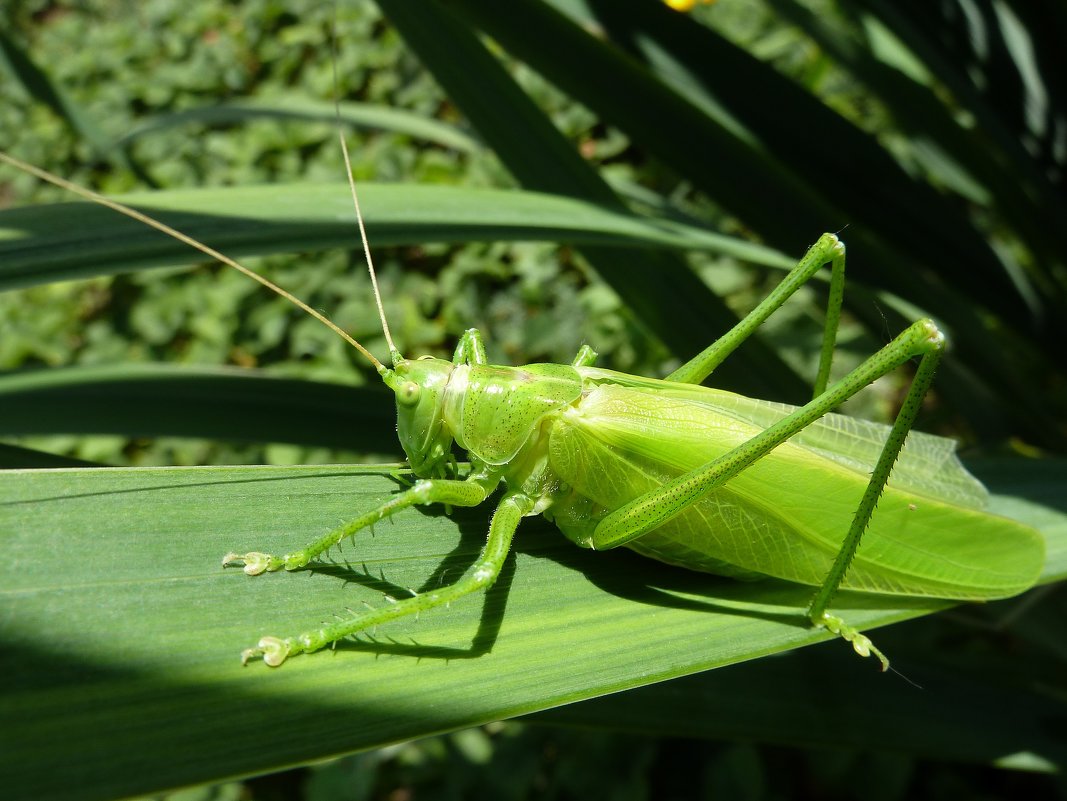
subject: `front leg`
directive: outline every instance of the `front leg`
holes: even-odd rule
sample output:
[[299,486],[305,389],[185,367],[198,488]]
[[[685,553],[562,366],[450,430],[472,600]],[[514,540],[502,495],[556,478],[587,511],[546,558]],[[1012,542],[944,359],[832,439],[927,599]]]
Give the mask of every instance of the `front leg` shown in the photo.
[[435,503],[467,507],[477,506],[485,500],[499,482],[497,474],[479,473],[463,481],[439,479],[421,480],[386,503],[325,535],[320,539],[296,551],[280,556],[259,552],[240,554],[231,551],[223,557],[223,567],[243,565],[244,572],[249,575],[257,575],[282,569],[295,570],[306,566],[310,561],[360,530],[403,509],[418,504],[422,505]]
[[[294,636],[283,638],[268,636],[261,638],[257,645],[242,652],[242,664],[252,659],[260,656],[268,666],[279,666],[288,657],[304,652],[311,652],[349,636],[387,622],[445,605],[463,596],[492,585],[499,575],[510,548],[514,533],[522,517],[532,511],[534,504],[532,498],[519,494],[504,496],[492,519],[487,542],[473,568],[456,583],[357,614],[350,619],[324,624],[320,627]],[[419,482],[428,484],[461,483],[457,482]]]

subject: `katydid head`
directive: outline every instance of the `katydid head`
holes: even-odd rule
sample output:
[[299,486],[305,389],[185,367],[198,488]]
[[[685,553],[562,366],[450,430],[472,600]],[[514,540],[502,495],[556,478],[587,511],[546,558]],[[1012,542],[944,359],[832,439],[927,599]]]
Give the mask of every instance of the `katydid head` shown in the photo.
[[431,357],[412,360],[404,358],[393,341],[386,317],[350,163],[347,145],[343,134],[339,137],[354,209],[372,289],[384,335],[389,348],[393,369],[389,370],[379,363],[374,363],[384,382],[396,393],[398,436],[414,474],[420,478],[445,477],[453,439],[450,429],[444,422],[444,390],[454,368],[453,363]]
[[455,366],[451,362],[431,357],[424,357],[416,360],[401,359],[396,362],[394,369],[383,374],[383,379],[397,396],[397,429],[399,438],[413,472],[420,478],[445,477],[445,468],[450,457],[453,438],[450,428],[444,423],[445,388]]

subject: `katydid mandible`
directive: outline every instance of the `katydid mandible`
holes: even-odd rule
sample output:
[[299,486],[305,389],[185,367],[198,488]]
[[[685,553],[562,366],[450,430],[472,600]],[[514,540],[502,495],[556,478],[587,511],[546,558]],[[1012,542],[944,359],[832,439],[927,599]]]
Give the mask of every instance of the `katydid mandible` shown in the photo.
[[[571,364],[489,365],[480,333],[472,328],[461,337],[453,359],[405,358],[394,345],[382,307],[354,185],[350,185],[392,367],[387,367],[347,334],[288,293],[233,260],[155,220],[0,152],[0,160],[158,228],[257,280],[310,313],[358,348],[396,395],[399,438],[417,481],[392,499],[301,549],[279,556],[259,552],[227,553],[222,564],[241,566],[247,575],[303,568],[349,536],[416,503],[479,506],[501,489],[485,546],[473,567],[458,582],[287,637],[267,636],[241,654],[243,663],[260,657],[269,667],[396,619],[438,607],[493,584],[502,569],[521,518],[542,513],[577,545],[598,550],[623,546],[668,564],[742,579],[777,578],[818,588],[806,614],[811,623],[845,638],[861,656],[875,655],[886,669],[889,662],[867,637],[828,610],[836,590],[980,601],[1008,597],[1033,586],[1044,561],[1043,539],[1028,526],[984,512],[987,491],[959,463],[951,440],[910,431],[946,343],[933,321],[920,319],[839,381],[828,384],[844,289],[845,247],[835,234],[824,234],[771,294],[731,330],[662,381],[595,367],[596,352],[584,346]],[[830,292],[819,367],[812,400],[801,408],[757,400],[702,386],[701,382],[804,283],[829,263]],[[920,363],[892,427],[834,414],[833,409],[878,378],[917,357]],[[470,471],[460,476],[452,448],[466,451]]]

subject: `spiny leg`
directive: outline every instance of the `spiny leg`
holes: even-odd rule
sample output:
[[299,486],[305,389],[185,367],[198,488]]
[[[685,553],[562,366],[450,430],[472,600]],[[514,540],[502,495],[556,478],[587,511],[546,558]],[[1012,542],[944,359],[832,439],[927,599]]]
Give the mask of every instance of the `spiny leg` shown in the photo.
[[932,342],[923,355],[909,390],[885,443],[841,548],[823,584],[817,593],[808,611],[809,617],[815,625],[825,627],[849,641],[860,655],[867,656],[872,652],[881,661],[883,670],[888,669],[888,659],[873,646],[868,638],[845,624],[840,618],[827,612],[832,597],[840,586],[874,512],[878,500],[884,489],[893,466],[917,417],[924,397],[930,386],[944,347],[943,338]]
[[782,281],[763,301],[735,326],[706,349],[668,376],[667,380],[683,383],[699,384],[753,333],[804,284],[812,278],[827,262],[831,263],[831,284],[819,367],[813,397],[821,396],[827,386],[840,318],[844,287],[845,247],[836,235],[828,233],[823,235]]
[[249,575],[257,575],[282,569],[295,570],[306,566],[309,562],[346,538],[384,518],[413,505],[437,503],[467,507],[477,506],[485,500],[500,480],[497,476],[490,474],[476,474],[463,481],[439,479],[419,480],[411,487],[375,509],[334,530],[312,543],[296,551],[280,556],[259,552],[240,554],[232,552],[223,557],[223,567],[243,565],[244,572]]
[[593,548],[602,549],[623,545],[658,527],[714,489],[723,484],[792,436],[874,381],[915,356],[922,357],[916,377],[880,456],[850,529],[830,571],[808,613],[813,624],[825,627],[849,641],[861,655],[876,654],[886,667],[887,662],[866,637],[826,611],[831,597],[841,583],[888,478],[891,468],[916,417],[922,398],[929,387],[944,345],[944,337],[931,320],[919,320],[886,346],[819,396],[731,451],[642,495],[608,515],[599,522],[592,536]]
[[323,625],[295,636],[283,638],[268,636],[261,638],[256,647],[242,651],[242,664],[255,657],[261,657],[268,666],[278,666],[288,657],[304,652],[311,652],[349,636],[381,624],[447,604],[480,589],[486,589],[494,583],[501,571],[520,519],[534,508],[534,501],[521,493],[503,497],[492,519],[486,544],[472,570],[456,583],[358,614],[352,618]]

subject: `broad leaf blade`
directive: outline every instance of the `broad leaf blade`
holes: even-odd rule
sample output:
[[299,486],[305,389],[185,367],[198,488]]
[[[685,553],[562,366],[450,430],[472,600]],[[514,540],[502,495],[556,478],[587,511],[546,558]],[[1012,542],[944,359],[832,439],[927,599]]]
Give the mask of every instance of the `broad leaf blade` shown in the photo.
[[[3,593],[0,670],[5,679],[0,715],[0,759],[13,797],[59,798],[76,782],[84,798],[118,797],[262,771],[546,708],[780,651],[826,638],[806,626],[800,611],[811,590],[778,582],[738,583],[655,564],[626,551],[599,554],[576,549],[539,518],[524,523],[505,573],[490,593],[379,631],[380,640],[298,658],[276,671],[257,663],[242,669],[236,655],[264,634],[291,635],[348,608],[454,581],[469,564],[485,537],[489,508],[398,515],[343,550],[352,563],[254,579],[218,566],[221,554],[233,548],[288,549],[387,499],[397,485],[380,470],[356,467],[312,468],[197,468],[13,471],[0,475],[0,530],[9,567]],[[843,594],[835,608],[851,622],[866,629],[941,608],[946,604]],[[1067,549],[1057,545],[1045,578],[1067,574]],[[1067,538],[1060,514],[1049,518],[1049,537]],[[839,642],[835,651],[844,661],[857,659]]]

